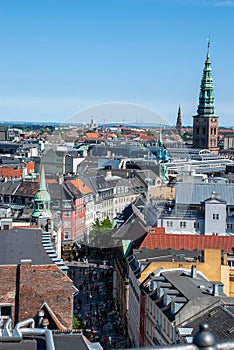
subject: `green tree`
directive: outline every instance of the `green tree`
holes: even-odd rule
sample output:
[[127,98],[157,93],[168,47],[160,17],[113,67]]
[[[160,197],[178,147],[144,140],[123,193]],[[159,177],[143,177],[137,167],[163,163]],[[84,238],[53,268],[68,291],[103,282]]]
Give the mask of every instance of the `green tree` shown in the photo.
[[73,329],[78,329],[83,328],[83,324],[81,320],[79,319],[74,315],[73,316]]
[[92,230],[89,235],[89,240],[91,245],[106,247],[111,247],[112,245],[112,223],[109,218],[110,217],[106,217],[105,219],[101,221],[98,218],[93,225]]

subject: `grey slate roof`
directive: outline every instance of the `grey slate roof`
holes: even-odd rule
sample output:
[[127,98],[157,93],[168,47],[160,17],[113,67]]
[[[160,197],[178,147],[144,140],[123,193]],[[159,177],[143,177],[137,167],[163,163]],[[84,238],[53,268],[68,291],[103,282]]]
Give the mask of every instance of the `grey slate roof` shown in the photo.
[[52,200],[70,200],[71,198],[71,196],[68,191],[65,190],[65,186],[57,184],[51,183],[49,183],[48,186],[48,191],[50,194]]
[[[207,281],[205,278],[204,279],[198,271],[197,276],[197,278],[192,278],[190,273],[186,276],[182,271],[183,270],[178,270],[174,271],[170,271],[162,272],[161,275],[165,276],[166,280],[171,283],[174,287],[175,288],[181,292],[181,294],[189,300],[189,299],[207,296],[211,294],[207,291],[210,289],[211,291],[212,286],[212,282]],[[204,286],[206,288],[201,288],[200,286]]]
[[113,234],[113,239],[121,239],[130,240],[134,241],[142,237],[147,233],[147,227],[144,222],[144,221],[139,218],[136,214],[132,214],[130,218],[121,226],[115,231],[114,229]]
[[0,231],[0,265],[5,265],[20,264],[21,259],[31,259],[34,265],[54,264],[53,262],[47,254],[42,244],[42,229],[13,229],[5,231],[4,230]]
[[191,328],[193,328],[192,335],[193,336],[199,329],[199,325],[204,322],[208,324],[209,325],[209,329],[214,335],[217,341],[234,339],[234,331],[231,330],[234,326],[234,315],[233,315],[228,312],[227,312],[226,308],[222,306],[217,306],[219,307],[214,308],[210,311],[207,312],[201,316],[198,317],[194,320],[193,321],[186,324],[186,327]]
[[226,201],[228,205],[234,205],[234,184],[227,183],[211,183],[213,184],[207,183],[178,183],[176,186],[176,204],[200,204],[205,200],[211,197],[213,191],[218,194],[219,194],[221,199]]
[[[46,338],[38,336],[34,337],[30,336],[32,337],[26,337],[20,342],[10,342],[8,343],[4,342],[2,343],[0,339],[0,349],[9,350],[45,350],[47,349],[45,339]],[[69,335],[62,334],[56,335],[58,334],[54,335],[53,334],[54,342],[54,343],[56,350],[65,350],[63,349],[75,350],[79,349],[80,350],[87,350],[89,349],[82,336],[83,335],[77,335],[73,334]]]
[[160,262],[168,261],[172,261],[173,258],[175,262],[195,261],[195,257],[201,256],[202,253],[201,250],[190,251],[185,249],[181,250],[167,249],[156,248],[156,249],[143,248],[139,250],[137,249],[133,251],[135,257],[138,261],[147,259],[150,261],[148,262],[157,261],[162,261]]

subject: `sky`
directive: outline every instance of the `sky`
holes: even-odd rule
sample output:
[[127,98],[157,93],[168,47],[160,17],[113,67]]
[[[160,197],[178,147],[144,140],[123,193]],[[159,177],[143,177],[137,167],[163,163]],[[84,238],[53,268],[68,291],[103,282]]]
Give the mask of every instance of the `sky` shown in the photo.
[[[219,126],[234,126],[234,0],[0,0],[0,121],[50,121],[63,123],[75,115],[78,122],[87,121],[89,112],[84,115],[80,112],[91,108],[92,115],[98,123],[126,121],[144,123],[155,123],[155,114],[175,125],[179,103],[181,105],[183,125],[192,125],[192,116],[196,114],[202,73],[207,51],[207,40],[210,36],[216,113],[220,116]],[[121,116],[113,107],[113,115],[106,113],[102,108],[102,115],[96,115],[94,106],[109,105],[114,102],[142,107],[150,112],[134,116],[134,110]]]

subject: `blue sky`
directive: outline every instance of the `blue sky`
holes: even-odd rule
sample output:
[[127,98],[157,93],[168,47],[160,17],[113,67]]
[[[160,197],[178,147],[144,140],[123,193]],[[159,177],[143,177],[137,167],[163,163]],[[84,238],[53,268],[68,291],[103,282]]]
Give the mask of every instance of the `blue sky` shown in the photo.
[[[211,37],[211,57],[215,90],[215,100],[216,112],[220,117],[220,125],[233,126],[234,114],[234,0],[89,0],[0,0],[0,121],[12,120],[19,121],[53,121],[62,122],[77,112],[97,104],[112,102],[135,103],[154,110],[171,122],[175,123],[178,107],[181,103],[183,121],[184,125],[192,125],[192,115],[196,114],[200,84],[207,48],[207,37]],[[141,116],[144,122],[154,122],[153,117]],[[130,116],[129,121],[135,122],[134,116]],[[102,116],[109,122],[111,117]],[[101,123],[101,117],[97,116],[97,120]]]

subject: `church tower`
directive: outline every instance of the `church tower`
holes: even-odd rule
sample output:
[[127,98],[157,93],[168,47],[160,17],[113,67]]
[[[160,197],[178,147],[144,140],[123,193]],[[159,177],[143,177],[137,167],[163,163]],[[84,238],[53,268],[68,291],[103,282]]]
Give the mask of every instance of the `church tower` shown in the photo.
[[199,104],[197,110],[197,115],[193,116],[193,147],[200,149],[207,149],[214,153],[218,153],[218,117],[215,113],[214,100],[214,87],[212,75],[212,71],[210,57],[210,42],[208,42],[208,50],[202,77],[201,82],[199,100]]
[[177,119],[176,126],[176,128],[179,134],[181,134],[182,125],[182,121],[181,108],[179,104]]
[[52,215],[50,209],[50,204],[51,200],[49,192],[47,190],[46,183],[45,179],[44,166],[42,165],[40,176],[40,183],[39,188],[34,198],[34,209],[32,215],[33,218],[36,219],[42,218],[43,219],[47,219],[51,218]]

